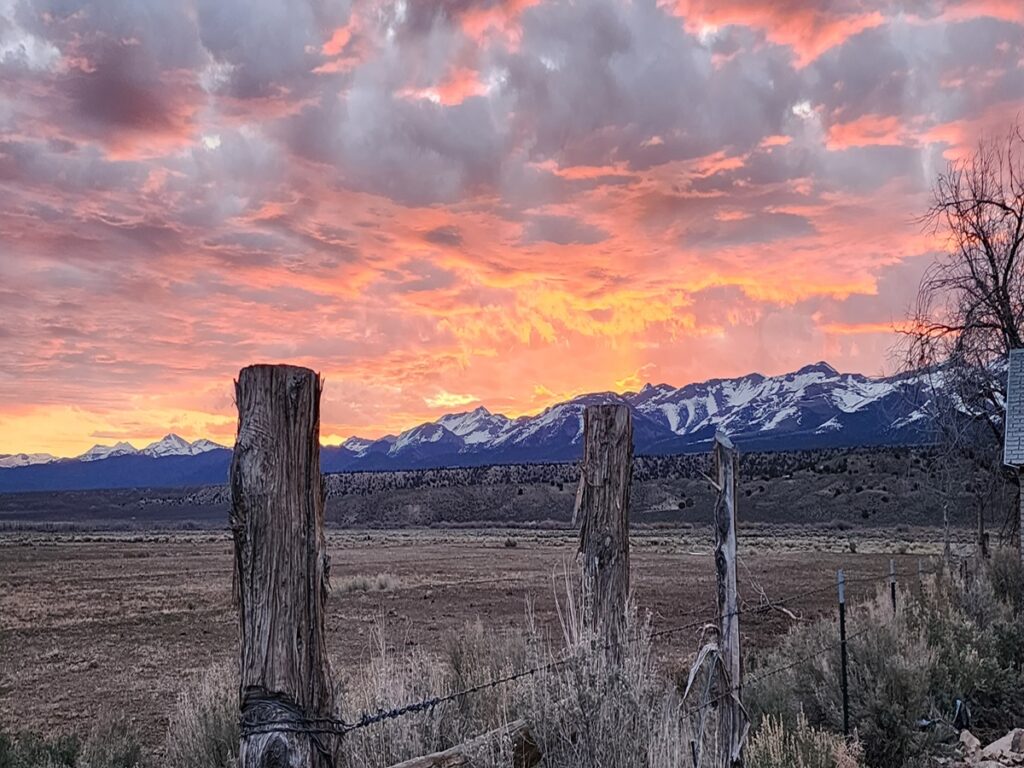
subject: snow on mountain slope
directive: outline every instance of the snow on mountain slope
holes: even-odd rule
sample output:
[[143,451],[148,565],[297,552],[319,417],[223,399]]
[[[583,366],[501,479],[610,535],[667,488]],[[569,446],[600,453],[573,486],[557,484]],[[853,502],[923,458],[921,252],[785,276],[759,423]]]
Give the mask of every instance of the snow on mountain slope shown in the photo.
[[213,450],[224,449],[227,447],[207,439],[198,439],[191,444],[191,455],[195,455],[208,452]]
[[357,437],[350,437],[342,443],[341,447],[356,454],[363,454],[375,441],[370,440]]
[[[351,437],[341,446],[325,447],[320,455],[325,471],[397,469],[520,462],[577,460],[581,452],[585,406],[600,403],[624,403],[631,409],[636,453],[666,453],[706,450],[717,429],[725,431],[744,450],[782,450],[843,445],[871,445],[918,442],[932,437],[922,377],[911,375],[882,378],[840,373],[826,363],[817,363],[786,374],[771,377],[753,373],[732,379],[714,379],[677,388],[667,384],[647,385],[637,392],[588,394],[550,406],[539,414],[511,419],[483,408],[447,415],[400,433],[376,439]],[[74,461],[55,461],[52,471],[86,462],[136,454],[156,460],[176,456],[210,466],[223,459],[216,444],[203,439],[191,443],[172,433],[139,451],[127,443],[95,447]],[[50,465],[23,466],[29,459],[0,456],[0,474],[31,473],[33,488],[45,487],[46,479],[38,472],[50,473]]]
[[57,460],[53,455],[45,453],[34,453],[30,454],[22,453],[17,454],[0,454],[0,468],[7,468],[29,466],[50,463]]
[[152,443],[141,450],[137,449],[128,442],[119,442],[111,446],[105,445],[95,445],[82,455],[75,458],[79,461],[88,462],[102,460],[118,456],[133,455],[141,455],[157,458],[168,456],[190,456],[224,448],[226,447],[206,439],[200,439],[191,444],[176,434],[168,434],[160,440]]
[[[720,429],[735,435],[816,431],[825,434],[842,430],[842,415],[862,414],[881,408],[902,412],[920,407],[918,380],[912,377],[872,379],[856,374],[841,374],[826,363],[821,362],[781,376],[767,377],[756,374],[728,380],[713,380],[676,389],[667,386],[647,387],[628,399],[640,413],[644,413],[676,435],[683,436]],[[891,423],[879,417],[876,428],[881,432]]]
[[634,417],[634,436],[637,452],[665,452],[702,449],[720,428],[740,441],[770,449],[842,444],[872,444],[920,440],[927,431],[926,412],[922,409],[921,382],[914,376],[871,378],[856,374],[842,374],[823,361],[786,374],[768,377],[755,373],[733,379],[716,379],[677,388],[667,384],[647,384],[638,392],[619,394],[608,392],[589,394],[550,406],[537,415],[510,419],[481,407],[469,412],[449,414],[381,442],[352,437],[343,446],[353,452],[349,466],[393,466],[430,465],[431,460],[448,463],[497,463],[507,461],[572,459],[577,456],[582,439],[584,407],[591,404],[617,402],[630,406]]
[[512,421],[503,415],[493,414],[485,408],[481,406],[470,412],[446,415],[437,420],[438,423],[463,440],[465,446],[469,447],[492,442],[498,438],[509,429]]
[[145,455],[153,457],[159,457],[177,455],[192,455],[192,447],[190,443],[179,436],[175,434],[168,434],[159,440],[146,446],[141,452]]
[[412,451],[420,450],[424,446],[430,446],[435,451],[443,451],[449,449],[456,451],[463,447],[464,443],[462,439],[438,423],[425,423],[400,434],[388,451],[388,456],[395,456]]
[[97,461],[117,456],[128,455],[133,455],[140,452],[129,443],[125,442],[118,442],[112,446],[102,445],[95,445],[83,454],[77,457],[78,461],[86,462]]

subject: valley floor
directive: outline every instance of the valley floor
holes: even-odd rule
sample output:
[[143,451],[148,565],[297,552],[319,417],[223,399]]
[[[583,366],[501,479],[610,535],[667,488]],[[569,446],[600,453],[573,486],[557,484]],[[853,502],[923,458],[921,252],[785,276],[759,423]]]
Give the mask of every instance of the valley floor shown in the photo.
[[[231,600],[232,542],[226,533],[70,535],[13,532],[0,537],[0,728],[47,732],[84,731],[103,710],[129,713],[151,745],[158,748],[175,696],[195,672],[237,653],[237,627]],[[330,532],[332,594],[328,601],[328,638],[337,676],[349,675],[370,652],[374,625],[384,622],[387,637],[398,646],[439,647],[444,636],[477,619],[495,633],[523,626],[528,599],[539,623],[559,635],[555,598],[564,599],[565,572],[574,573],[575,535],[568,531],[492,530],[466,531]],[[857,531],[852,553],[849,532],[802,526],[746,527],[741,538],[741,596],[756,606],[761,588],[774,599],[801,594],[790,606],[801,619],[833,610],[835,569],[843,567],[851,578],[851,599],[874,592],[879,581],[855,583],[857,578],[883,577],[893,556],[901,573],[916,574],[919,563],[942,552],[941,531],[923,528]],[[633,585],[640,610],[649,612],[654,630],[713,616],[714,580],[710,529],[634,531],[631,554]],[[679,671],[700,645],[700,627],[656,639],[659,661]],[[767,644],[793,621],[778,610],[743,619],[744,641],[750,645]]]

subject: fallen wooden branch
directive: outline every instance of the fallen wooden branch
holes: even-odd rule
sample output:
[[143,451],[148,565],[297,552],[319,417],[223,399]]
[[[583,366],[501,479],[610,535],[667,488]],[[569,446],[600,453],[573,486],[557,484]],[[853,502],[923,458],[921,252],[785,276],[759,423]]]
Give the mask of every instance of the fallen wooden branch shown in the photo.
[[453,768],[472,765],[474,759],[481,750],[493,744],[511,742],[513,755],[512,768],[531,768],[540,762],[542,755],[530,734],[525,720],[520,719],[471,739],[461,744],[442,751],[408,760],[389,768]]

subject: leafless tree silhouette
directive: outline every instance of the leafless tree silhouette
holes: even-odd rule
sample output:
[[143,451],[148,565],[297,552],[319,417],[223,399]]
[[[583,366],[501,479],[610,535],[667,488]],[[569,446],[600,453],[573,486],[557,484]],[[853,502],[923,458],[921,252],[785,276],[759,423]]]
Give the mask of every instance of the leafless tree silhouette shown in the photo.
[[[1024,346],[1024,176],[1024,131],[1018,121],[1000,138],[983,140],[969,156],[951,162],[934,184],[931,205],[921,221],[928,231],[946,236],[946,252],[926,271],[903,333],[905,369],[922,371],[945,449],[987,470],[995,485],[980,495],[1002,508],[1005,536],[1017,532],[1018,518],[1009,502],[1008,485],[1020,490],[1017,476],[1001,466],[1008,350]],[[983,524],[984,504],[980,498],[979,524]],[[985,543],[983,525],[979,530],[980,543]]]

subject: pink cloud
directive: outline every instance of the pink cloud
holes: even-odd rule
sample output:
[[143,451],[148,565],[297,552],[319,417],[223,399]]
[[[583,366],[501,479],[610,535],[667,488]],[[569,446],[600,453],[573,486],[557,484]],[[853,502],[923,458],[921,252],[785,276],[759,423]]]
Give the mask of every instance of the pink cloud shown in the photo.
[[[952,3],[930,18],[892,18],[885,3],[686,2],[670,5],[513,2],[451,10],[450,3],[409,3],[404,14],[357,1],[350,13],[321,15],[316,4],[256,3],[252,25],[233,25],[216,13],[151,19],[132,13],[55,16],[37,0],[11,27],[52,43],[64,65],[7,60],[0,67],[0,189],[5,197],[0,223],[7,254],[0,261],[0,346],[12,386],[0,391],[0,451],[86,448],[100,434],[147,439],[175,423],[191,436],[232,437],[230,381],[240,367],[260,359],[301,363],[326,373],[324,434],[391,433],[432,417],[462,396],[514,415],[539,409],[568,394],[641,384],[645,376],[676,383],[750,372],[778,373],[824,357],[840,368],[879,372],[924,263],[942,244],[916,226],[935,172],[986,133],[1002,130],[1022,109],[1020,29],[1011,4]],[[293,14],[294,25],[269,40],[258,22]],[[958,48],[942,43],[955,38],[989,43]],[[968,93],[958,79],[985,72]]]

